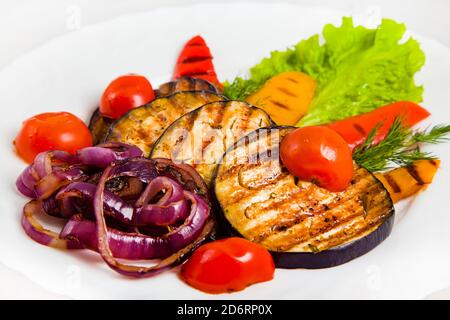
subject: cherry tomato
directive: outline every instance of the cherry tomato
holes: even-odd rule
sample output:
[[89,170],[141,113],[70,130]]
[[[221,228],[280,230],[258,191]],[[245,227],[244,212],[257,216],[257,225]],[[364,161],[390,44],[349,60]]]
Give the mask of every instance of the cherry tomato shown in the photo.
[[100,111],[102,115],[112,118],[117,119],[129,110],[143,105],[153,100],[155,96],[153,89],[149,81],[144,76],[133,74],[129,74],[117,78],[110,83],[102,95],[100,103]]
[[82,120],[70,113],[66,112],[54,112],[50,113],[44,113],[36,115],[24,121],[21,129],[15,139],[14,144],[18,153],[26,162],[31,163],[37,154],[44,151],[53,150],[61,150],[73,153],[82,148],[92,146],[92,137],[89,130]]
[[264,247],[260,245],[241,238],[234,237],[215,241],[204,245],[200,247],[194,252],[192,256],[183,266],[181,272],[181,277],[190,285],[202,291],[209,293],[222,293],[242,290],[248,286],[255,283],[267,281],[272,279],[274,274],[274,263],[270,254]]
[[312,181],[318,184],[318,185],[331,191],[343,191],[349,184],[353,175],[353,165],[352,154],[346,141],[337,133],[331,129],[321,126],[311,126],[296,129],[284,137],[281,143],[280,150],[280,156],[283,163],[292,174],[305,181]]

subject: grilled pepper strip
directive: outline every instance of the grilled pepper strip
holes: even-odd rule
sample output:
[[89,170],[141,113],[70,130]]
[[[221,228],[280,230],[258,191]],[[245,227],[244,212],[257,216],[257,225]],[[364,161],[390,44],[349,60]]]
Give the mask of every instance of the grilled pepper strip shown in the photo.
[[440,160],[421,160],[415,161],[412,165],[398,168],[382,173],[375,174],[376,176],[383,184],[388,191],[394,203],[398,202],[400,200],[416,194],[430,184],[433,180],[435,174],[440,164]]
[[401,117],[404,126],[411,127],[426,118],[431,114],[428,111],[414,102],[403,101],[387,105],[379,108],[371,112],[330,123],[326,125],[328,127],[336,131],[348,142],[349,146],[352,151],[358,146],[364,143],[370,131],[379,124],[381,124],[374,139],[373,143],[376,144],[383,140],[397,117]]
[[213,60],[210,50],[205,41],[201,36],[195,36],[186,43],[179,56],[176,65],[173,76],[173,80],[177,79],[184,76],[187,76],[195,78],[200,78],[208,81],[216,85],[221,89],[222,86],[217,77],[212,60]]

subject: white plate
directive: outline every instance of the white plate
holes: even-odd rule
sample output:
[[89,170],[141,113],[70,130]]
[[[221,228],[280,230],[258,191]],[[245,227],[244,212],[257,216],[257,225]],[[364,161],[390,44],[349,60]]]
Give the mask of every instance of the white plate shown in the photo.
[[[174,298],[178,299],[195,298],[301,299],[314,298],[421,298],[434,291],[450,286],[450,218],[446,202],[450,188],[450,149],[448,144],[433,146],[432,150],[442,158],[443,162],[434,182],[428,189],[413,200],[403,204],[391,236],[373,251],[345,265],[325,270],[277,270],[274,281],[252,286],[243,292],[214,296],[204,294],[189,287],[179,280],[174,270],[154,278],[137,280],[121,277],[106,267],[96,254],[89,252],[64,252],[42,246],[29,239],[22,230],[19,224],[21,209],[26,200],[15,191],[14,182],[16,177],[26,165],[15,156],[11,143],[23,119],[40,112],[67,110],[87,120],[103,89],[111,79],[121,74],[135,72],[148,76],[155,85],[168,80],[181,45],[194,34],[203,34],[215,56],[215,63],[219,77],[230,79],[244,71],[272,50],[285,48],[301,39],[321,31],[325,23],[339,24],[343,13],[319,8],[306,8],[294,5],[268,4],[263,5],[247,4],[212,5],[201,4],[188,6],[164,8],[145,13],[123,17],[77,31],[54,40],[15,61],[0,72],[1,104],[4,112],[0,120],[3,141],[0,146],[2,160],[0,189],[2,196],[0,203],[0,261],[52,292],[78,298],[147,298],[151,299]],[[425,105],[433,114],[429,123],[450,123],[450,112],[448,108],[450,75],[450,50],[435,41],[416,35],[427,55],[427,63],[417,79],[425,85]],[[373,26],[376,17],[355,17],[358,23]]]

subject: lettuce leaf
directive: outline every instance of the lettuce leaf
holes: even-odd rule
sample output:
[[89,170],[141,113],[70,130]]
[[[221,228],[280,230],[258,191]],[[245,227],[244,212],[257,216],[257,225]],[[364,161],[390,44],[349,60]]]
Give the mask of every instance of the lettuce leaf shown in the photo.
[[243,99],[261,87],[266,80],[282,72],[293,70],[304,72],[317,80],[318,84],[315,96],[306,115],[299,121],[298,126],[322,124],[373,110],[383,105],[396,101],[406,100],[418,102],[422,102],[423,87],[415,85],[414,74],[419,71],[425,62],[425,56],[416,40],[411,38],[402,44],[401,40],[405,32],[405,25],[385,18],[377,29],[370,29],[360,26],[354,26],[352,18],[344,17],[340,28],[329,24],[324,27],[323,32],[324,44],[320,43],[318,34],[313,36],[284,51],[275,51],[257,65],[250,69],[250,76],[246,79],[238,77],[231,83],[225,83],[224,94],[233,99]]

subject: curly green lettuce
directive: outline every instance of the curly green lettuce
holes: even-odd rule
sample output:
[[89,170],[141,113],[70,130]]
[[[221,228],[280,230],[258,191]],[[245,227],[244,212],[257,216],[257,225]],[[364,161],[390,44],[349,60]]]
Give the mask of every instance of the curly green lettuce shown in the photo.
[[306,115],[299,121],[298,126],[322,124],[367,112],[392,102],[406,100],[417,102],[422,102],[423,87],[415,84],[414,76],[425,63],[425,56],[418,42],[410,37],[406,42],[401,41],[405,32],[405,25],[385,18],[377,29],[370,29],[360,26],[354,26],[352,18],[344,17],[341,26],[326,25],[323,30],[323,45],[319,40],[319,35],[315,35],[284,51],[274,51],[251,69],[248,78],[237,77],[232,83],[225,83],[224,94],[233,99],[243,99],[257,90],[270,78],[285,71],[301,71],[316,79],[318,86],[313,100]]

